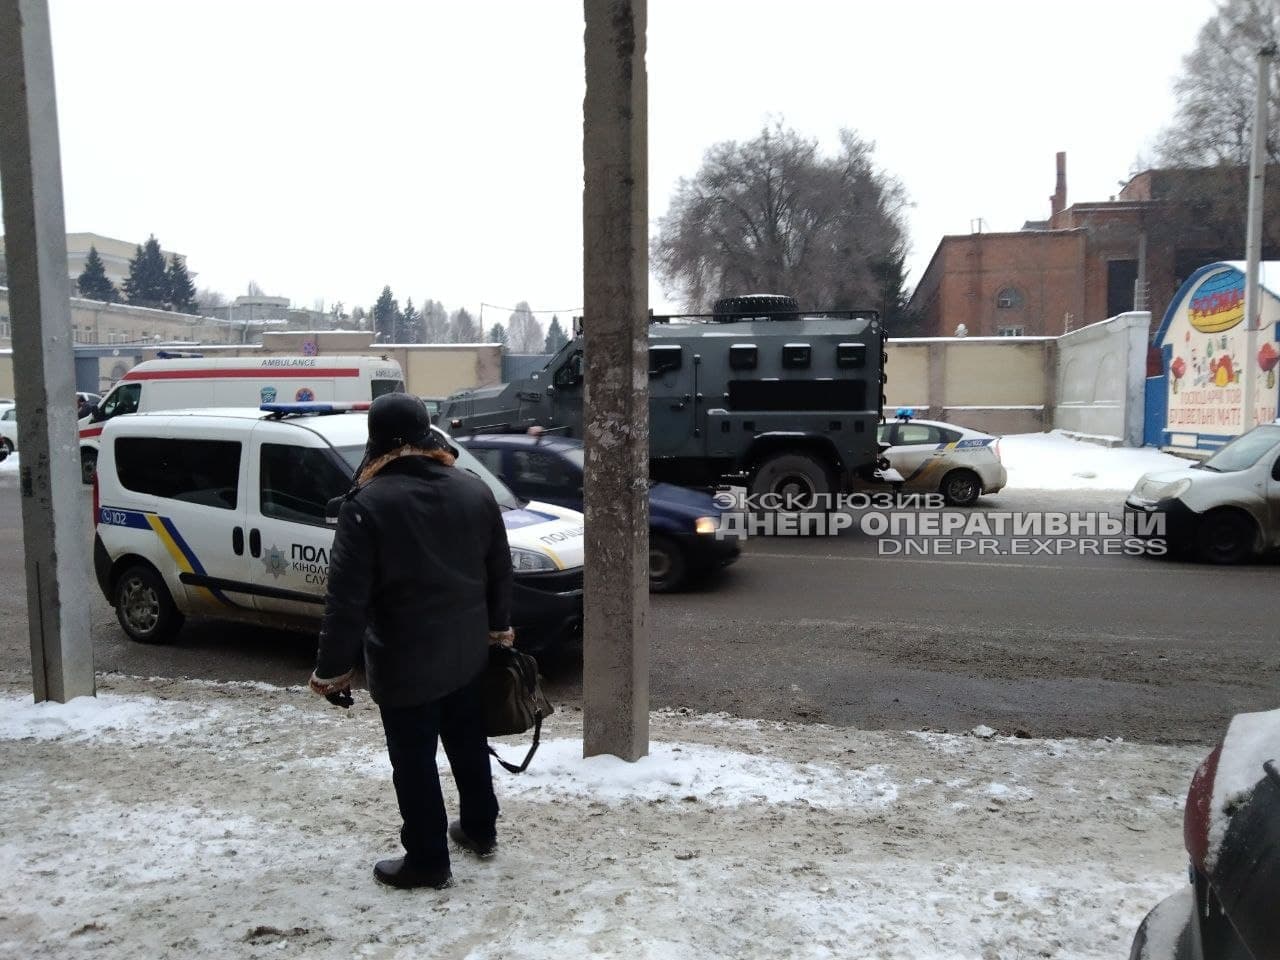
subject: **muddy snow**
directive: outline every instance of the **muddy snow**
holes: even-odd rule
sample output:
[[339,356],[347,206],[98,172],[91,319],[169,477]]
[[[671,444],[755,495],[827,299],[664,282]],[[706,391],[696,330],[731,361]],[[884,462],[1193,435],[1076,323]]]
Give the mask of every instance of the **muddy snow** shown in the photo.
[[[653,714],[651,755],[637,764],[581,756],[581,714],[564,705],[548,724],[543,747],[524,777],[494,771],[502,808],[499,855],[482,863],[454,854],[455,887],[444,892],[384,890],[370,876],[374,859],[398,855],[398,819],[377,711],[364,693],[347,713],[294,688],[102,677],[97,699],[37,705],[20,682],[0,686],[0,874],[0,955],[13,957],[482,958],[653,957],[1074,958],[1123,957],[1144,912],[1186,882],[1180,832],[1182,797],[1203,749],[1104,741],[1036,741],[994,735],[884,732],[735,720],[677,710]],[[498,748],[515,757],[524,741],[508,737]]]

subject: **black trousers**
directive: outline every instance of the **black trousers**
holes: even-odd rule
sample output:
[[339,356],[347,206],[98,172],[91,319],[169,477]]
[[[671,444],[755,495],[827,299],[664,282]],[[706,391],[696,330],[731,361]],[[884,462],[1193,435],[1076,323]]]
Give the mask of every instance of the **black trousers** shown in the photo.
[[440,699],[415,707],[381,709],[397,798],[403,822],[401,837],[409,862],[427,869],[448,865],[447,817],[436,761],[437,741],[442,742],[459,792],[461,826],[468,836],[481,844],[494,839],[498,805],[493,789],[479,678]]

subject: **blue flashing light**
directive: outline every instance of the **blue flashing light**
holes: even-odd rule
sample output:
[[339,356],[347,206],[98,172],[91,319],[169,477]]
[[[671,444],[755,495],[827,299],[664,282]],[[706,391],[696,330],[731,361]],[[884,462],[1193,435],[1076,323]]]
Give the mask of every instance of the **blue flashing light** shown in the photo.
[[896,410],[895,417],[906,420],[914,417],[915,412],[913,408],[905,407],[901,407]]
[[260,405],[260,410],[281,416],[288,415],[317,414],[328,414],[351,411],[368,411],[371,401],[336,402],[304,401],[288,403],[265,403]]

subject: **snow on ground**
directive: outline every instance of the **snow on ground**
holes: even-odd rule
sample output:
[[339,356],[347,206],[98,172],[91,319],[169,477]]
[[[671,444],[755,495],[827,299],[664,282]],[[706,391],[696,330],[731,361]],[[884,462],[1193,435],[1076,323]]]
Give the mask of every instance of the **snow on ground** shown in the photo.
[[1130,491],[1144,473],[1162,470],[1182,469],[1191,465],[1191,461],[1150,448],[1106,447],[1064,436],[1060,430],[1046,433],[1009,435],[1000,438],[1000,454],[1008,474],[1008,489],[1080,489]]
[[[483,864],[456,854],[453,890],[387,891],[370,877],[373,859],[398,854],[398,819],[377,711],[362,691],[352,711],[339,711],[299,688],[104,677],[96,700],[34,705],[19,676],[0,686],[0,873],[0,956],[65,958],[378,957],[565,958],[841,957],[994,960],[1123,957],[1143,914],[1185,882],[1179,809],[1202,749],[1106,741],[1035,741],[983,735],[864,731],[733,719],[670,710],[652,714],[651,756],[635,764],[581,756],[581,714],[562,706],[546,727],[547,739],[524,777],[494,770],[502,811],[499,855]],[[519,756],[527,739],[510,738],[497,746],[505,756]]]

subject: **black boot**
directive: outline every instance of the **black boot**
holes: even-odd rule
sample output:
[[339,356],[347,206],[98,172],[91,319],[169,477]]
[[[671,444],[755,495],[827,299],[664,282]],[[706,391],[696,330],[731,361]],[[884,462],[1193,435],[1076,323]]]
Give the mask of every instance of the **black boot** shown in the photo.
[[384,884],[395,888],[406,889],[425,887],[436,889],[444,889],[453,886],[451,871],[449,866],[427,870],[419,869],[408,863],[406,857],[377,861],[373,870],[375,879]]
[[463,829],[460,821],[456,820],[451,822],[448,828],[448,836],[459,846],[481,859],[487,859],[493,856],[497,847],[496,837],[486,842],[479,842],[470,837]]

